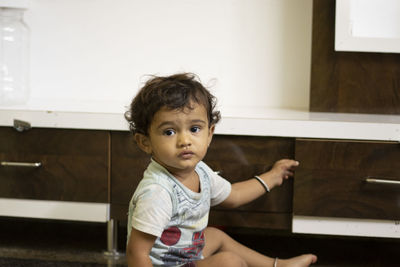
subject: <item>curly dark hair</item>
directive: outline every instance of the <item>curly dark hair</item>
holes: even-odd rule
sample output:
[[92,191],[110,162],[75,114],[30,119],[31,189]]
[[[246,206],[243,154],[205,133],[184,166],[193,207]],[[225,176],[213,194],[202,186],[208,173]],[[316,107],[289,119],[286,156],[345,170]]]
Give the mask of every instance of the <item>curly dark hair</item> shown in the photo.
[[209,125],[210,127],[215,124],[220,120],[220,112],[214,110],[216,105],[216,99],[199,81],[198,77],[192,73],[180,73],[165,77],[157,76],[152,76],[145,84],[134,98],[131,103],[129,110],[125,112],[125,117],[129,124],[130,131],[134,134],[139,133],[148,136],[148,131],[153,118],[156,112],[165,107],[172,110],[176,109],[193,108],[189,105],[193,102],[204,106],[207,112]]

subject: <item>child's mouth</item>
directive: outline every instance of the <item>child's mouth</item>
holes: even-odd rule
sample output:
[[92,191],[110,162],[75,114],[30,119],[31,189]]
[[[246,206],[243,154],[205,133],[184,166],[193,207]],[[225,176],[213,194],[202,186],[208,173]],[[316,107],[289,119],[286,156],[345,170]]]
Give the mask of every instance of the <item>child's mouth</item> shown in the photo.
[[181,152],[179,155],[180,158],[187,159],[191,158],[194,154],[192,151],[183,151],[185,152]]

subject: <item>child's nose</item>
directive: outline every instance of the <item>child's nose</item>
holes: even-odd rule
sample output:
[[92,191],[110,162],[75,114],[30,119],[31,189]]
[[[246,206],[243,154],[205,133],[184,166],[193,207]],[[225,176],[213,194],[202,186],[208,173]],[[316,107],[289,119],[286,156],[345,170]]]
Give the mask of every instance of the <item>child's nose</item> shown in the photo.
[[178,142],[178,146],[181,147],[187,147],[191,145],[191,141],[190,136],[189,134],[188,134],[183,133],[179,134]]

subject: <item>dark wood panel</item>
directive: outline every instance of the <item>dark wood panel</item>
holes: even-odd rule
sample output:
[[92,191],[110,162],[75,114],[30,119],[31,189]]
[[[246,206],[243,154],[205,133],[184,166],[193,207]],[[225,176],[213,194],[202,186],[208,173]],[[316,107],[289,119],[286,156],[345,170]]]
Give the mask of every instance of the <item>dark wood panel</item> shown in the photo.
[[[291,213],[277,213],[255,212],[247,212],[231,210],[227,211],[223,211],[219,210],[211,209],[209,220],[209,226],[225,226],[234,227],[253,228],[266,229],[289,230],[291,229],[291,220],[292,218]],[[115,219],[119,221],[119,225],[127,225],[127,220],[128,206],[123,204],[111,204],[111,218]]]
[[127,225],[128,213],[128,205],[127,203],[121,204],[116,204],[112,203],[111,205],[110,212],[110,217],[113,219],[117,220],[119,223],[119,225]]
[[111,134],[111,203],[116,204],[122,204],[127,206],[137,186],[141,180],[144,172],[150,162],[150,156],[146,154],[138,148],[131,133],[127,131],[113,131]]
[[[256,137],[246,136],[238,136],[216,135],[213,139],[212,143],[204,160],[208,165],[216,171],[220,171],[220,175],[224,177],[232,183],[248,179],[268,170],[271,168],[275,161],[284,158],[294,158],[294,140],[289,138]],[[255,201],[239,208],[236,210],[248,211],[279,212],[288,213],[292,213],[292,200],[293,180],[289,179],[280,187],[275,188],[269,193],[261,197]]]
[[312,53],[311,80],[310,93],[310,111],[335,112],[362,113],[395,114],[400,114],[400,54],[388,53],[342,52],[334,52],[335,17],[335,0],[313,0]]
[[[221,175],[228,178],[231,183],[250,178],[271,168],[274,162],[282,158],[294,158],[294,139],[277,138],[233,136],[215,135],[206,157],[204,161],[217,171],[221,171]],[[111,189],[112,187],[111,202],[111,217],[125,222],[128,209],[128,203],[148,164],[150,159],[148,155],[138,149],[129,132],[112,132]],[[287,228],[292,210],[292,201],[293,183],[291,179],[282,186],[274,190],[253,203],[234,210],[224,210],[215,206],[213,214],[231,214],[236,217],[235,221],[229,220],[222,221],[224,215],[218,215],[221,219],[213,215],[213,223],[228,226],[244,226],[269,227],[278,229]],[[271,216],[268,221],[264,218]],[[233,215],[238,212],[242,215]]]
[[105,131],[71,130],[55,129],[33,129],[20,133],[9,127],[0,127],[0,161],[23,162],[41,162],[42,166],[38,168],[0,166],[0,197],[7,198],[20,198],[50,200],[94,202],[108,203],[108,150],[109,134]]
[[296,143],[296,157],[301,163],[296,173],[294,188],[294,205],[293,210],[295,215],[301,215],[335,217],[354,218],[385,219],[391,219],[396,220],[400,219],[400,185],[383,185],[365,183],[365,178],[370,177],[383,178],[400,181],[400,170],[397,166],[400,158],[400,143],[385,143],[325,140],[314,140],[298,139]]
[[278,213],[256,212],[234,211],[235,210],[228,211],[224,211],[212,209],[210,213],[209,222],[209,226],[225,226],[234,227],[253,228],[266,229],[287,230],[291,230],[291,218],[292,218],[290,213]]

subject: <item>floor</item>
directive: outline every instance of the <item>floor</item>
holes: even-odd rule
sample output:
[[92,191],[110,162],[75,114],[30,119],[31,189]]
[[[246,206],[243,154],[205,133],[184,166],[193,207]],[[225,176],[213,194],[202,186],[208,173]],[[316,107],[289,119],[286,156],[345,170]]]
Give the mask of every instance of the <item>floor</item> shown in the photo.
[[[17,267],[21,266],[68,267],[83,267],[126,266],[126,260],[124,256],[126,231],[123,226],[119,228],[119,240],[118,245],[121,256],[117,258],[104,256],[107,242],[106,237],[106,224],[101,224],[55,221],[8,218],[2,217],[0,221],[0,266]],[[317,266],[321,267],[342,266],[400,266],[400,241],[395,239],[352,238],[302,235],[294,235],[283,232],[241,229],[224,229],[235,239],[267,255],[284,258],[310,252],[317,254],[319,258]]]
[[17,267],[21,266],[70,267],[85,267],[126,266],[125,256],[121,251],[121,257],[118,258],[108,257],[104,255],[107,246],[106,231],[106,225],[102,223],[90,223],[40,220],[8,218],[0,218],[0,266],[9,266]]

